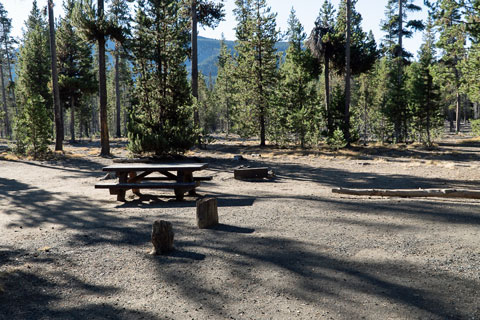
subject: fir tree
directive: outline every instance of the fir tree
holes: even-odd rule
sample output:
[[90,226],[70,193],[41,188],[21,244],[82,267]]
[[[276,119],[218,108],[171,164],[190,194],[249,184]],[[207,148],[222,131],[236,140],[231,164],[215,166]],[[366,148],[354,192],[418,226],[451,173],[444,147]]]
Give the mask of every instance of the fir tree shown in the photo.
[[139,0],[137,9],[132,49],[136,84],[135,90],[136,100],[131,113],[131,120],[129,124],[129,148],[133,153],[152,152],[163,154],[185,151],[195,143],[196,133],[191,121],[192,101],[188,84],[185,63],[188,53],[188,20],[178,12],[182,2],[178,0]]

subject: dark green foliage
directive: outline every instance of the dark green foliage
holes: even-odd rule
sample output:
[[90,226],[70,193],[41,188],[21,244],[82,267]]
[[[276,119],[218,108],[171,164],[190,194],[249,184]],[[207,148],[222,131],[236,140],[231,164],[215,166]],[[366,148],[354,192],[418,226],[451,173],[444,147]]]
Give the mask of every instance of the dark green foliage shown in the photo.
[[[356,0],[352,1],[351,42],[350,46],[351,50],[351,67],[352,75],[358,75],[371,70],[378,57],[377,45],[372,32],[367,33],[361,28],[362,16],[355,10]],[[338,49],[333,57],[337,70],[344,75],[345,63],[345,49],[344,49],[346,38],[345,39],[346,29],[346,13],[345,2],[342,1],[339,8],[334,30],[336,39],[337,42],[342,44],[342,49]]]
[[324,86],[325,110],[324,110],[327,122],[327,134],[329,135],[333,134],[334,129],[333,122],[333,116],[330,101],[330,65],[335,56],[339,51],[343,50],[343,46],[335,35],[334,24],[335,26],[334,15],[335,10],[329,0],[325,0],[321,8],[318,16],[315,22],[315,26],[311,32],[309,37],[306,43],[308,48],[318,60],[318,62],[323,63]]
[[59,78],[60,101],[62,102],[62,107],[70,110],[71,115],[71,135],[72,141],[75,140],[75,118],[72,116],[76,113],[81,114],[80,125],[84,127],[88,127],[89,120],[86,116],[91,112],[90,107],[85,96],[96,92],[98,85],[95,76],[93,65],[93,59],[91,53],[91,47],[79,37],[78,33],[72,24],[71,16],[74,5],[74,0],[69,0],[64,3],[65,9],[65,16],[61,21],[57,31],[57,54]]
[[32,95],[23,105],[22,112],[16,120],[15,127],[15,137],[17,142],[16,151],[21,154],[25,154],[33,156],[36,159],[43,156],[47,153],[52,136],[51,130],[52,122],[49,110],[47,110],[44,99],[39,95]]
[[48,87],[50,79],[50,66],[48,36],[47,26],[44,15],[42,14],[34,1],[32,10],[26,22],[26,31],[25,31],[22,45],[20,46],[17,67],[17,72],[18,78],[16,88],[20,106],[25,105],[28,99],[39,94],[48,106],[52,106],[52,94]]
[[441,57],[438,65],[435,67],[434,74],[435,81],[441,85],[443,91],[448,92],[454,109],[455,109],[456,119],[455,131],[459,133],[460,127],[461,99],[461,88],[462,76],[460,66],[461,61],[466,53],[466,41],[467,39],[466,26],[464,19],[463,5],[455,0],[442,0],[437,2],[431,7],[436,30],[439,34],[439,38],[436,45],[441,51]]
[[381,28],[386,34],[382,42],[381,48],[384,54],[386,54],[392,58],[398,57],[402,57],[402,59],[408,59],[412,57],[412,54],[404,49],[402,43],[401,38],[411,38],[416,31],[422,31],[424,28],[424,23],[420,20],[407,20],[407,14],[410,12],[416,12],[421,11],[420,7],[414,4],[414,0],[401,0],[402,8],[402,13],[400,17],[399,0],[388,0],[385,13],[386,13],[386,19],[382,21]]
[[188,49],[189,36],[188,31],[188,20],[178,12],[182,2],[176,0],[146,1],[141,0],[138,4],[133,39],[132,52],[134,60],[134,68],[136,84],[135,91],[135,102],[132,107],[131,120],[128,127],[129,131],[129,149],[134,153],[153,152],[157,154],[163,154],[183,152],[194,145],[196,138],[196,134],[191,117],[192,113],[192,103],[185,65]]
[[441,109],[439,101],[439,88],[434,83],[431,69],[435,62],[435,54],[434,44],[435,38],[432,27],[432,22],[430,19],[425,36],[425,40],[421,47],[419,54],[419,61],[412,64],[408,70],[407,91],[409,95],[409,105],[412,116],[413,128],[418,140],[424,143],[429,147],[432,143],[432,130],[436,129],[443,125],[443,118],[441,113]]
[[307,34],[303,33],[303,27],[295,15],[293,8],[289,20],[289,28],[287,32],[290,46],[287,51],[285,62],[281,67],[279,85],[277,91],[277,106],[272,112],[275,116],[275,125],[271,126],[275,139],[281,141],[288,141],[292,137],[299,141],[302,148],[309,144],[314,143],[318,140],[321,121],[316,92],[316,84],[315,80],[318,68],[317,63],[309,50],[303,50],[302,46]]
[[45,152],[50,140],[51,120],[53,115],[52,111],[52,95],[49,89],[50,75],[50,62],[48,44],[48,36],[45,18],[37,7],[36,1],[34,1],[32,10],[26,23],[26,28],[18,59],[17,70],[18,79],[16,89],[20,107],[18,119],[16,121],[16,128],[15,137],[17,141],[19,152],[27,152],[31,153],[36,157]]
[[236,80],[238,101],[235,112],[237,132],[243,135],[259,134],[260,138],[260,145],[264,146],[266,142],[266,130],[268,114],[272,104],[272,100],[277,78],[278,57],[276,53],[275,45],[278,39],[278,32],[276,28],[276,16],[266,4],[266,0],[235,0],[236,8],[234,12],[238,23],[236,28],[237,42],[236,49],[237,53],[235,74]]
[[471,123],[472,132],[474,136],[480,136],[480,119],[475,119],[477,120],[472,120]]
[[222,39],[220,44],[221,48],[217,63],[218,69],[218,75],[215,83],[214,92],[215,105],[216,105],[219,112],[217,116],[220,127],[222,131],[226,132],[227,136],[229,135],[231,128],[232,109],[234,105],[235,87],[234,82],[235,82],[234,75],[234,61],[231,53],[231,49],[227,47],[227,43]]

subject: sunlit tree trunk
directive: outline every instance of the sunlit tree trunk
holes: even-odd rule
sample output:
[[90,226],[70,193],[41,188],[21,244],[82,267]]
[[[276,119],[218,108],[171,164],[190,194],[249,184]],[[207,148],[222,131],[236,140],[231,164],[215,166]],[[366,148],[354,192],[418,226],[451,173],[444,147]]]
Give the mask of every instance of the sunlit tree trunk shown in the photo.
[[51,62],[52,82],[53,90],[54,112],[56,134],[55,151],[63,151],[63,135],[64,137],[63,128],[63,124],[61,116],[60,103],[60,99],[58,81],[58,75],[56,62],[57,60],[56,48],[55,39],[54,18],[53,7],[53,0],[48,0],[49,31],[50,42]]

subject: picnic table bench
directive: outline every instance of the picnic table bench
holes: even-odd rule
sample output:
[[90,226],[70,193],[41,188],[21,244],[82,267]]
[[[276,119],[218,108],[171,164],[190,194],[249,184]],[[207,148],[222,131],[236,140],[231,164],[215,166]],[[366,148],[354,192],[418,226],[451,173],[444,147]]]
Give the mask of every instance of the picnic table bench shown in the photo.
[[[193,172],[202,170],[207,168],[209,164],[203,163],[168,163],[164,164],[150,163],[127,163],[123,164],[116,164],[105,167],[101,170],[109,172],[115,172],[118,179],[118,183],[100,183],[95,185],[95,189],[109,189],[111,194],[117,195],[117,201],[125,201],[125,195],[127,190],[132,190],[135,194],[139,194],[139,189],[173,189],[177,200],[182,200],[186,192],[194,196],[195,190],[199,185],[201,181],[211,180],[211,177],[193,177]],[[159,173],[161,176],[149,176],[153,173]]]

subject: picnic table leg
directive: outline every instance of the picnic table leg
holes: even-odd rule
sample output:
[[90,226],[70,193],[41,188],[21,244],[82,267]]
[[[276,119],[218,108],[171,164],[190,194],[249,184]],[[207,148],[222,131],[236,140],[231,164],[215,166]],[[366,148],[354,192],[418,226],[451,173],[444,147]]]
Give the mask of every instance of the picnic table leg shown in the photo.
[[[194,182],[193,177],[193,173],[191,172],[185,172],[184,175],[184,182]],[[195,188],[188,191],[188,192],[190,196],[196,196],[197,194]]]
[[[129,172],[128,177],[130,179],[135,178],[137,175],[136,171],[131,171],[133,172]],[[135,195],[140,196],[141,196],[140,190],[138,189],[132,189],[132,191]]]
[[[119,178],[119,183],[127,183],[128,179],[128,173],[122,172],[118,173],[117,174]],[[117,195],[117,201],[125,201],[125,197],[126,191],[125,189],[119,189]]]
[[[177,202],[178,201],[180,201],[184,199],[184,196],[185,190],[180,188],[175,188],[174,190]],[[188,182],[184,179],[186,179],[186,176],[184,171],[177,171],[177,182]]]

